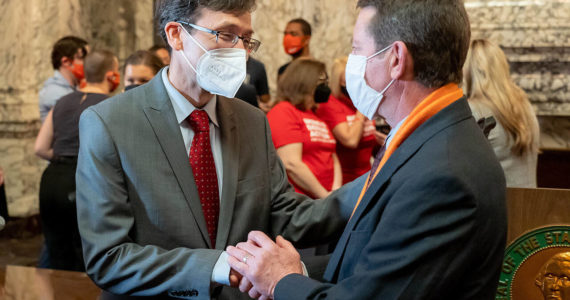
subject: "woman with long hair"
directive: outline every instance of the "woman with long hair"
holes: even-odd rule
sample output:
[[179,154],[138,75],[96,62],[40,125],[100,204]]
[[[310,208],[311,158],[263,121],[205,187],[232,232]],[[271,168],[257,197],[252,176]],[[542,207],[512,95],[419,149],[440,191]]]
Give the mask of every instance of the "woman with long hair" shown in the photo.
[[476,119],[492,117],[496,120],[496,127],[490,131],[488,138],[504,170],[508,187],[536,187],[536,173],[539,137],[539,129],[538,122],[531,105],[525,92],[514,83],[510,76],[509,66],[504,52],[496,44],[484,39],[472,40],[464,67],[464,80],[463,89],[468,98],[470,106]]
[[335,153],[336,141],[327,126],[315,113],[318,103],[326,101],[329,97],[330,93],[325,65],[321,62],[311,59],[298,59],[291,63],[280,78],[278,86],[278,98],[280,102],[269,112],[267,116],[271,130],[274,145],[280,158],[284,163],[289,179],[296,191],[314,198],[322,198],[328,195],[331,191],[340,187],[342,183],[342,175],[339,161]]

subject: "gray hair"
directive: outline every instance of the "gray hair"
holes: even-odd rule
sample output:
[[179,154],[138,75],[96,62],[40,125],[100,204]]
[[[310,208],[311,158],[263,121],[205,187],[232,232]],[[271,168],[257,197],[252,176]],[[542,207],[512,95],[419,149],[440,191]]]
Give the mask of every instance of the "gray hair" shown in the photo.
[[469,46],[470,34],[470,23],[462,0],[359,0],[357,5],[361,8],[372,7],[376,9],[376,14],[371,21],[368,30],[373,36],[377,49],[381,49],[396,41],[404,42],[413,59],[415,80],[428,88],[437,88],[451,82],[460,84],[462,77],[462,68],[465,61]]

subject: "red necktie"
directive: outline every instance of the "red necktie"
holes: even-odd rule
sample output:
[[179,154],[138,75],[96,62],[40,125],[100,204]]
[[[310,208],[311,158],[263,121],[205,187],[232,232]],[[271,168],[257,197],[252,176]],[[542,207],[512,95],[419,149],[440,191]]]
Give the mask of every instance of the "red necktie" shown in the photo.
[[219,195],[218,182],[215,163],[211,148],[209,129],[209,118],[205,111],[195,109],[189,117],[190,125],[194,131],[194,135],[191,146],[189,158],[198,192],[208,231],[213,249],[215,247],[219,210]]

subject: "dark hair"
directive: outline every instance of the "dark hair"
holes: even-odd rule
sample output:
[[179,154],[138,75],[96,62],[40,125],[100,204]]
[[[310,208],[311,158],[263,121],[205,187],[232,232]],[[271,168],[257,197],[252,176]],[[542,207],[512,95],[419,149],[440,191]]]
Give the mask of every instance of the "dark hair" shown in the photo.
[[85,78],[88,83],[99,83],[104,81],[106,73],[109,71],[113,71],[114,65],[116,62],[116,57],[111,51],[105,50],[94,50],[87,55],[84,60],[84,64]]
[[124,65],[123,73],[127,65],[143,65],[148,67],[152,69],[154,74],[158,73],[159,70],[165,66],[160,59],[155,55],[149,51],[143,50],[139,50],[134,53],[127,58]]
[[463,1],[459,0],[359,0],[357,5],[361,8],[372,7],[376,9],[376,13],[370,22],[369,31],[373,36],[377,49],[381,49],[396,41],[404,42],[413,59],[415,80],[428,88],[437,88],[451,82],[460,83],[462,79],[462,67],[465,61],[469,46],[470,34],[470,25]]
[[74,57],[78,50],[82,50],[82,56],[84,56],[88,53],[85,46],[89,44],[84,40],[78,37],[72,36],[66,36],[57,41],[53,46],[51,55],[52,65],[55,71],[61,67],[61,59],[64,57],[69,57],[72,61]]
[[153,53],[161,49],[169,50],[166,47],[166,46],[155,44],[157,45],[154,45],[148,49],[148,51],[153,52]]
[[301,27],[303,34],[307,36],[311,36],[312,35],[312,31],[311,26],[305,19],[300,18],[296,18],[296,19],[291,20],[287,23],[296,23],[300,25],[301,25]]
[[306,96],[313,94],[322,73],[326,73],[326,67],[324,63],[310,58],[295,59],[286,69],[284,73],[280,76],[278,84],[278,96],[279,100],[288,101],[300,110],[307,110]]
[[158,2],[155,17],[156,23],[159,28],[157,29],[167,46],[168,44],[167,36],[164,29],[167,23],[179,20],[192,23],[199,17],[202,9],[206,8],[215,11],[220,11],[229,13],[240,14],[253,11],[255,8],[255,4],[256,0],[162,0]]

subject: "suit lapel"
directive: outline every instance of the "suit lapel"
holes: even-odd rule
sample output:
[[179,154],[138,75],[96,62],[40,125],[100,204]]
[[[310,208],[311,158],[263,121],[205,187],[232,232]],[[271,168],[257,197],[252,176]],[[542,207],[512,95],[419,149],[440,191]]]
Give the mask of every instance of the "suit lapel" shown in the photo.
[[218,120],[221,132],[223,168],[223,181],[222,194],[220,206],[220,212],[218,224],[218,231],[216,245],[223,249],[227,243],[231,227],[233,214],[235,203],[238,176],[239,156],[239,137],[236,131],[236,121],[235,116],[232,110],[230,101],[236,101],[224,97],[218,96],[216,111],[217,109]]
[[149,84],[145,87],[143,96],[146,100],[147,104],[144,108],[144,112],[155,133],[157,139],[164,152],[177,180],[204,240],[210,248],[211,246],[206,224],[194,179],[185,147],[171,102],[162,81],[162,77],[160,71]]
[[350,235],[369,206],[377,204],[382,195],[377,195],[387,183],[397,170],[416,153],[427,140],[445,128],[471,117],[471,112],[464,97],[450,105],[428,120],[411,134],[390,157],[377,176],[372,182],[362,198],[361,202],[348,223],[332,255],[324,275],[325,279],[332,282],[336,282],[346,246],[349,240]]
[[340,262],[344,255],[345,248],[348,243],[350,235],[360,219],[363,213],[366,209],[373,201],[378,199],[378,197],[374,197],[378,192],[387,182],[395,172],[412,154],[416,152],[419,146],[413,149],[406,145],[407,139],[392,155],[372,182],[367,190],[353,215],[349,221],[330,259],[325,272],[324,278],[329,281],[336,281],[336,278],[340,269]]

